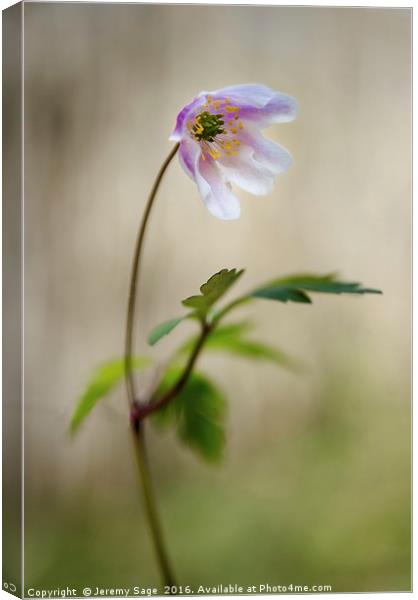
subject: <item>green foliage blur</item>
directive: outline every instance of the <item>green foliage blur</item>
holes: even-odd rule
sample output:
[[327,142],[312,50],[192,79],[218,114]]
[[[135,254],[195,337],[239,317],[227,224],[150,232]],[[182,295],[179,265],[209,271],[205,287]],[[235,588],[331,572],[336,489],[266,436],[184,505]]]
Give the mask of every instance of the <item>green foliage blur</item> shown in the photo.
[[[153,466],[167,541],[179,582],[184,585],[251,584],[266,583],[275,584],[332,585],[335,592],[409,590],[410,586],[410,439],[409,406],[390,402],[392,393],[407,395],[408,389],[388,390],[377,382],[370,382],[360,365],[339,368],[329,362],[314,387],[314,408],[302,424],[288,432],[280,427],[280,412],[285,419],[289,410],[279,396],[277,411],[268,418],[276,423],[266,427],[262,445],[250,432],[246,451],[236,457],[231,449],[221,468],[204,467],[169,439],[151,438],[151,458],[157,458]],[[31,525],[27,538],[27,581],[31,586],[100,585],[119,586],[160,584],[146,523],[138,507],[140,495],[135,485],[135,472],[129,456],[130,446],[126,444],[126,460],[120,469],[132,472],[131,485],[117,486],[118,478],[113,478],[113,487],[106,486],[106,465],[96,464],[100,477],[91,482],[93,495],[86,486],[73,490],[58,502],[53,496],[44,495],[41,505],[31,504],[28,508]],[[229,426],[237,415],[231,412]]]

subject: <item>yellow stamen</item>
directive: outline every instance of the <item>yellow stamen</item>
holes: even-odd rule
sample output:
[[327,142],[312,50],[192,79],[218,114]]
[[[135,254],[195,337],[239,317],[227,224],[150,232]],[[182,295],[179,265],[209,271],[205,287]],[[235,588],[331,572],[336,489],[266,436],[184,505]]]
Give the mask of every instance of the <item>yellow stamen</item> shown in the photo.
[[209,149],[208,152],[213,159],[215,160],[219,159],[221,155],[219,151],[217,150]]

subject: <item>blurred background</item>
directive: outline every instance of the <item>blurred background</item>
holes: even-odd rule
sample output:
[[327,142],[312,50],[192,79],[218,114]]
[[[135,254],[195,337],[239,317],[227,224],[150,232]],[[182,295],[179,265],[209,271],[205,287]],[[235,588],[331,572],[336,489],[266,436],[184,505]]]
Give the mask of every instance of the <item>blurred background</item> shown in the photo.
[[[159,578],[139,498],[129,436],[123,387],[98,406],[72,442],[66,430],[76,402],[97,363],[122,354],[127,290],[135,236],[145,200],[155,174],[171,146],[168,138],[178,110],[198,92],[244,82],[259,82],[297,97],[301,112],[296,122],[272,127],[267,134],[293,152],[294,164],[267,197],[258,198],[240,192],[242,216],[238,222],[219,222],[206,211],[191,180],[174,161],[163,184],[148,235],[140,290],[137,352],[150,352],[144,339],[154,325],[179,313],[179,302],[221,267],[246,267],[236,292],[292,271],[339,272],[343,278],[383,289],[383,297],[316,297],[313,306],[257,302],[241,311],[258,324],[253,336],[280,347],[307,364],[306,372],[298,376],[270,365],[217,356],[203,357],[199,366],[213,377],[229,398],[228,445],[224,463],[218,468],[205,465],[172,437],[149,431],[148,442],[165,534],[179,582],[184,585],[236,584],[332,585],[335,592],[410,590],[410,26],[410,10],[397,9],[25,4],[26,193],[25,198],[25,457],[25,565],[27,586],[108,585],[158,585]],[[194,325],[183,325],[150,353],[163,361]]]

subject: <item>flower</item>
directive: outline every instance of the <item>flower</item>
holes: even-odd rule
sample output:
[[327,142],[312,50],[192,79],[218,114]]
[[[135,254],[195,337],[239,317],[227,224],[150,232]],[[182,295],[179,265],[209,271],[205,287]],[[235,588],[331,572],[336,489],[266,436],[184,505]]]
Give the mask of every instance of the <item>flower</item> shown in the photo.
[[244,190],[256,195],[267,194],[273,189],[274,177],[288,169],[292,161],[291,155],[285,148],[263,137],[260,130],[274,123],[293,121],[297,112],[297,104],[294,98],[280,92],[276,92],[262,84],[244,84],[224,88],[211,92],[202,92],[181,110],[177,117],[176,124],[169,140],[180,142],[179,159],[184,170],[196,183],[204,202],[211,213],[221,219],[237,219],[241,213],[239,201],[232,191],[231,184],[236,184]]

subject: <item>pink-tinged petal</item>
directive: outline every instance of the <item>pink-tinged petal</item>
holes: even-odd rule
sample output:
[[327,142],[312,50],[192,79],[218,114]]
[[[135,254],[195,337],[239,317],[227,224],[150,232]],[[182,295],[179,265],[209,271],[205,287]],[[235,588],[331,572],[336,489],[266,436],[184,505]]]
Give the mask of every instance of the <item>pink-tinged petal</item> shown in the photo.
[[263,107],[259,107],[248,105],[241,105],[239,115],[241,119],[250,121],[257,125],[260,128],[264,128],[274,123],[288,122],[294,120],[298,111],[298,106],[296,101],[293,97],[277,92],[275,96]]
[[177,116],[175,128],[169,138],[169,140],[174,141],[180,141],[184,136],[186,129],[186,124],[190,114],[191,115],[194,114],[196,107],[202,103],[202,95],[206,94],[206,92],[202,92],[188,104],[183,108]]
[[283,93],[275,91],[266,86],[259,84],[243,84],[229,87],[216,91],[212,93],[214,99],[228,98],[233,105],[239,107],[239,118],[255,122],[259,128],[264,128],[274,123],[287,122],[292,121],[297,116],[298,108],[297,102],[293,97]]
[[220,160],[220,166],[225,174],[226,178],[246,191],[256,195],[263,195],[268,193],[272,190],[275,176],[287,170],[293,161],[289,152],[281,146],[263,137],[255,127],[250,128],[247,126],[239,135],[240,144],[234,156],[223,154]]
[[258,107],[263,107],[271,100],[272,100],[277,93],[267,86],[260,84],[241,84],[239,85],[230,86],[209,93],[215,100],[220,99],[229,98],[230,100],[234,100],[241,104],[257,106]]
[[237,185],[244,190],[255,195],[263,195],[271,192],[274,182],[274,174],[260,162],[256,161],[254,149],[248,146],[241,148],[236,156],[222,156],[219,162],[221,168],[225,175],[226,179]]
[[284,172],[289,169],[293,162],[292,155],[282,146],[266,138],[258,131],[253,127],[246,127],[243,131],[240,137],[242,143],[252,148],[254,152],[254,159],[264,167],[271,171],[272,174],[277,175]]
[[179,151],[179,159],[180,163],[187,175],[193,179],[195,179],[195,166],[198,154],[200,154],[200,147],[198,143],[194,141],[191,137],[186,137],[181,140]]
[[240,205],[238,200],[231,190],[230,184],[225,179],[222,173],[213,160],[208,158],[204,160],[200,156],[196,162],[195,173],[196,181],[199,191],[208,210],[216,217],[220,219],[227,220],[239,219],[240,214]]

